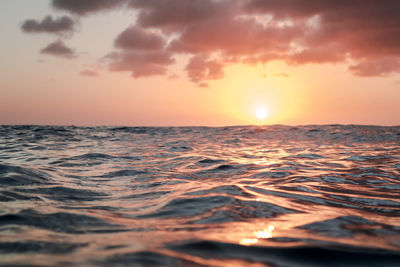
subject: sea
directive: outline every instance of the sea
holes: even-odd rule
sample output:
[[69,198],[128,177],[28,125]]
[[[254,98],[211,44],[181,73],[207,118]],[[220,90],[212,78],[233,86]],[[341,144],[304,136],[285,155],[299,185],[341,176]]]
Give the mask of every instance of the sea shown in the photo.
[[400,266],[400,126],[392,127],[353,125],[323,125],[289,126],[282,125],[219,127],[90,127],[60,126],[4,126],[0,127],[0,266],[246,266],[296,267],[315,266]]

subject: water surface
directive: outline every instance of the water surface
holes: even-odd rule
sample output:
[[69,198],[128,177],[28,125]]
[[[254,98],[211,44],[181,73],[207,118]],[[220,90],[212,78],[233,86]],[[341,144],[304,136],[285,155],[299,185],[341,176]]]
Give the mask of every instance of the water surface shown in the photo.
[[317,125],[293,127],[276,125],[259,127],[252,126],[215,128],[199,127],[94,127],[0,126],[0,266],[350,266],[400,266],[400,127]]

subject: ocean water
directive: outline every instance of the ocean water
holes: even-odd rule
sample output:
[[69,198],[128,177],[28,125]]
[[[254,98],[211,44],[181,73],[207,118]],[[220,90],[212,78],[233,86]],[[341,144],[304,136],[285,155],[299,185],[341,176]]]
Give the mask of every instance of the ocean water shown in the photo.
[[400,266],[400,127],[387,127],[344,125],[313,125],[296,127],[276,125],[212,128],[202,127],[93,127],[0,126],[0,266],[290,266]]

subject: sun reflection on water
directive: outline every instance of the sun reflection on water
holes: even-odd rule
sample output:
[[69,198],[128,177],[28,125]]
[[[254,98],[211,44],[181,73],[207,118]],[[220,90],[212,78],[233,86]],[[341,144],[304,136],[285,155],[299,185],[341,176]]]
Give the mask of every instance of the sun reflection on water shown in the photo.
[[239,244],[248,246],[251,245],[258,243],[259,239],[264,239],[271,238],[272,236],[272,232],[274,231],[275,227],[272,225],[268,225],[268,227],[260,231],[257,231],[252,234],[256,237],[254,237],[244,238],[239,241]]
[[275,227],[273,225],[269,225],[268,228],[262,231],[256,232],[257,239],[258,238],[271,238],[272,236],[272,232],[274,231]]
[[248,246],[254,244],[255,244],[259,241],[258,240],[257,238],[243,238],[245,239],[241,239],[239,242],[239,244],[243,245],[247,245]]

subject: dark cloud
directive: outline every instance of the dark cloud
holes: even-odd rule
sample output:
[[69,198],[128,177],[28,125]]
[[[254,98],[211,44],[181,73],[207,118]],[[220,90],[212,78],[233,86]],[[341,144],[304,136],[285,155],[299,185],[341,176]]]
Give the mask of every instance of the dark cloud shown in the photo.
[[165,46],[165,42],[161,36],[152,32],[146,31],[141,28],[137,26],[131,26],[119,34],[115,41],[115,46],[119,48],[130,50],[160,50]]
[[76,57],[75,51],[68,47],[59,39],[52,43],[51,43],[47,46],[41,50],[41,53],[60,57],[68,58],[72,58]]
[[172,58],[172,54],[164,51],[148,52],[143,52],[125,51],[123,52],[113,53],[107,56],[107,59],[110,60],[110,71],[130,71],[132,76],[136,78],[143,77],[147,76],[160,75],[166,74],[168,66],[174,63],[174,59]]
[[108,10],[115,8],[126,2],[126,0],[53,0],[51,5],[57,9],[64,10],[74,14],[83,15],[87,14],[101,11]]
[[80,73],[80,75],[85,76],[91,77],[98,76],[98,72],[93,70],[87,69],[83,70]]
[[183,26],[208,20],[218,17],[219,18],[229,16],[230,11],[235,1],[226,2],[228,1],[203,0],[130,0],[130,6],[140,10],[138,21],[138,24],[144,27],[172,28],[179,31]]
[[21,28],[24,32],[31,33],[53,33],[70,32],[74,30],[74,22],[71,18],[67,16],[63,16],[55,19],[52,18],[52,16],[47,16],[41,21],[39,21],[32,19],[25,20],[21,26]]

